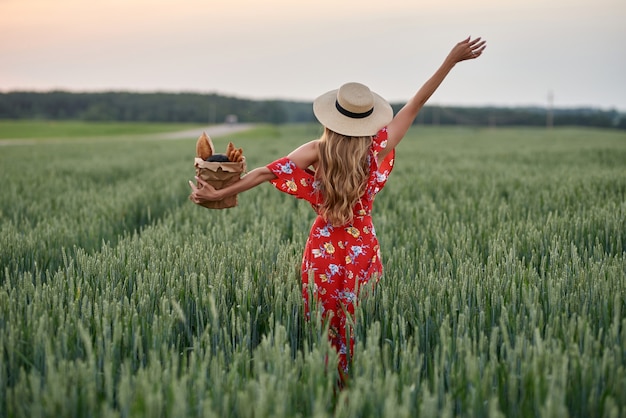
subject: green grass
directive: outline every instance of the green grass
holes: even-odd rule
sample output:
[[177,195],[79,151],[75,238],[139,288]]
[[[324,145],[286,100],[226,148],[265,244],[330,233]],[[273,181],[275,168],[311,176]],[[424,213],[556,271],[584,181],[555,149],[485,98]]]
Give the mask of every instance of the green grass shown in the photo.
[[[299,276],[301,253],[314,215],[309,206],[264,185],[239,196],[238,208],[210,211],[190,203],[188,197],[196,138],[174,141],[41,142],[33,146],[5,146],[0,153],[0,361],[0,416],[232,416],[236,417],[325,416],[350,417],[525,416],[618,417],[626,414],[626,135],[620,131],[569,129],[486,129],[415,127],[400,146],[393,174],[375,202],[374,221],[381,244],[386,274],[375,290],[364,289],[354,328],[357,342],[350,385],[339,394],[334,390],[336,358],[318,321],[303,321]],[[230,140],[244,149],[249,168],[270,162],[321,132],[316,126],[263,126],[256,130],[213,140],[220,149]]]
[[63,139],[125,135],[123,136],[181,131],[187,129],[199,127],[199,124],[179,123],[141,123],[133,122],[123,123],[117,122],[45,121],[21,120],[0,120],[0,139],[41,139],[50,138]]

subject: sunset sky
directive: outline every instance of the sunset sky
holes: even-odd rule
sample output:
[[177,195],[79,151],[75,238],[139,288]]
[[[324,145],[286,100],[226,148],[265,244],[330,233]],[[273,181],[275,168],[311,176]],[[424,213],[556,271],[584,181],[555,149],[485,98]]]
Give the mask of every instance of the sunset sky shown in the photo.
[[61,89],[75,91],[171,91],[212,92],[245,98],[309,100],[348,81],[361,81],[392,102],[405,102],[434,71],[454,44],[469,35],[485,37],[489,46],[480,60],[458,64],[429,104],[454,105],[545,106],[552,91],[556,107],[588,106],[626,111],[626,0],[377,0],[263,0],[0,0],[0,91]]

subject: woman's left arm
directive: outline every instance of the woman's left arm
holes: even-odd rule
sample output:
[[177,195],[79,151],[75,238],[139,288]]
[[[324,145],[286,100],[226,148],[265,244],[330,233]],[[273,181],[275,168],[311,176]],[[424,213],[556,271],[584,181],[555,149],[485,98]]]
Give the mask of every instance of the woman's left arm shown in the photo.
[[264,182],[272,180],[276,177],[267,167],[258,167],[249,172],[238,181],[222,189],[216,189],[211,185],[198,177],[196,177],[199,186],[194,185],[192,181],[188,181],[192,190],[190,198],[194,203],[199,204],[211,201],[218,201],[230,196],[246,191]]
[[[268,181],[272,180],[277,177],[266,167],[259,167],[250,171],[238,181],[222,189],[216,189],[208,183],[197,177],[196,178],[198,183],[197,187],[192,181],[188,181],[192,191],[189,199],[198,204],[210,201],[218,201],[230,196],[246,191]],[[288,158],[294,162],[297,167],[304,169],[309,167],[317,162],[317,146],[318,140],[314,140],[302,145],[288,154]]]
[[295,163],[298,168],[305,169],[311,166],[316,164],[318,159],[318,148],[319,140],[314,140],[300,146],[289,154],[288,153],[288,158]]

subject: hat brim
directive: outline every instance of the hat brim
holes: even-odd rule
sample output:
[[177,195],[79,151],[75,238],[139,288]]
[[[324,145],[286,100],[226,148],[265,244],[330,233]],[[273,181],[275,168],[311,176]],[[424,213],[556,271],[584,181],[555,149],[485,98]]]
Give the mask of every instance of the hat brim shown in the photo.
[[363,118],[353,118],[344,115],[337,110],[335,103],[336,102],[338,89],[335,89],[324,94],[315,99],[313,106],[313,110],[314,114],[320,123],[329,129],[340,134],[348,136],[372,136],[378,133],[378,131],[386,126],[393,118],[393,110],[388,102],[376,93],[372,92],[374,99],[374,106],[372,114]]

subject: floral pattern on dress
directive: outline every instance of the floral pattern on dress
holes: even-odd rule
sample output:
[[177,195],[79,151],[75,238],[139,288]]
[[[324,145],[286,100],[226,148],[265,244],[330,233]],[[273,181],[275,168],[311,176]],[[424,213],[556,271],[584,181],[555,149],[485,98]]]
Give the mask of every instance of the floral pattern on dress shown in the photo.
[[[377,194],[384,186],[393,167],[396,150],[391,151],[379,166],[377,162],[378,153],[387,146],[387,131],[384,127],[374,136],[368,157],[370,172],[365,193],[353,210],[354,216],[351,223],[341,226],[333,226],[318,215],[311,228],[304,250],[301,270],[302,276],[302,292],[305,305],[305,311],[309,316],[309,279],[313,279],[313,295],[317,300],[325,318],[331,313],[329,328],[329,339],[339,354],[339,368],[342,373],[348,373],[349,355],[354,349],[354,337],[351,327],[348,335],[347,324],[354,322],[354,308],[358,298],[358,290],[374,276],[377,282],[382,276],[383,270],[379,246],[371,216],[374,199]],[[277,176],[271,182],[278,190],[308,201],[316,212],[322,199],[318,185],[311,170],[298,168],[288,157],[284,157],[266,166]]]

